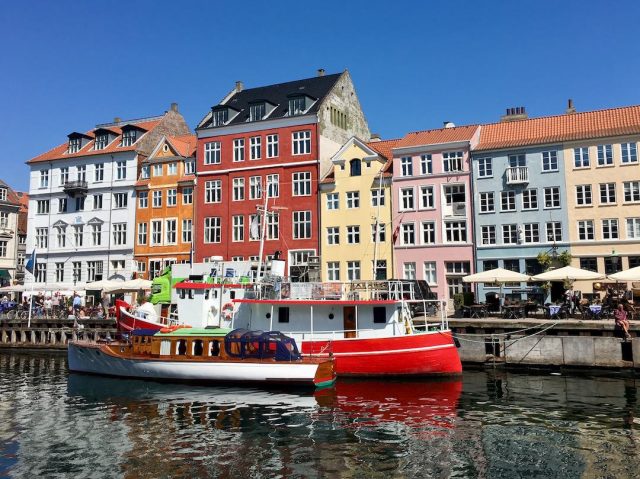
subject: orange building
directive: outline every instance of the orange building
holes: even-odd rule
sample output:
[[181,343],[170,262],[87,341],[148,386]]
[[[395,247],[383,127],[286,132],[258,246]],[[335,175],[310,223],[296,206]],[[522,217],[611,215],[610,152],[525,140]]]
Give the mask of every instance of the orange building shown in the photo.
[[196,135],[163,136],[148,158],[141,163],[140,175],[136,187],[136,218],[134,256],[137,266],[138,278],[152,279],[162,272],[169,264],[189,262],[192,247],[193,231]]

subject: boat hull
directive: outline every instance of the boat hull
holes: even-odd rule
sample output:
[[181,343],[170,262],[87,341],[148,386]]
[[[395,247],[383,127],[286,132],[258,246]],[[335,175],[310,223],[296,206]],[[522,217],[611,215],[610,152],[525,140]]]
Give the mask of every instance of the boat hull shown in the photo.
[[121,357],[114,353],[113,346],[86,342],[75,341],[68,344],[68,366],[71,371],[78,372],[123,377],[181,381],[262,383],[269,384],[291,384],[303,386],[323,386],[332,383],[335,378],[332,367],[327,367],[328,362],[314,362],[241,361],[169,360],[154,358],[137,358]]
[[328,355],[328,351],[332,352],[336,362],[336,371],[339,376],[362,376],[366,377],[385,376],[448,376],[462,374],[462,365],[450,331],[446,330],[400,336],[362,339],[358,338],[329,340],[301,341],[301,353],[322,357]]

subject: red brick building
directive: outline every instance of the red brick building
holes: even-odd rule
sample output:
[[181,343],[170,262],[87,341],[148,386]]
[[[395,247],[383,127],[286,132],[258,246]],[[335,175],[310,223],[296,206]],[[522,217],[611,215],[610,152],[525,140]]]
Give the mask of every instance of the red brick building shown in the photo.
[[258,209],[267,204],[264,257],[272,257],[277,251],[286,262],[287,274],[293,277],[303,277],[307,269],[308,258],[319,255],[319,210],[318,182],[331,166],[330,158],[349,137],[354,136],[369,139],[369,131],[348,72],[326,76],[322,70],[313,78],[244,90],[242,82],[206,115],[196,129],[197,137],[195,253],[196,261],[203,261],[212,256],[221,256],[226,260],[258,260],[262,227]]

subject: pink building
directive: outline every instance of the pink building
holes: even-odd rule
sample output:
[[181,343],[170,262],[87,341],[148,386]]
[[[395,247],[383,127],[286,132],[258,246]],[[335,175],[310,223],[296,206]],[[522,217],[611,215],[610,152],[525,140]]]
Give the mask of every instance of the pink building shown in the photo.
[[441,129],[408,133],[393,149],[392,217],[393,227],[393,243],[396,273],[396,277],[408,279],[423,279],[428,282],[432,290],[453,309],[453,294],[471,290],[469,285],[462,282],[462,277],[474,272],[473,239],[473,221],[470,161],[470,149],[477,144],[480,128],[476,125],[456,127],[448,123]]

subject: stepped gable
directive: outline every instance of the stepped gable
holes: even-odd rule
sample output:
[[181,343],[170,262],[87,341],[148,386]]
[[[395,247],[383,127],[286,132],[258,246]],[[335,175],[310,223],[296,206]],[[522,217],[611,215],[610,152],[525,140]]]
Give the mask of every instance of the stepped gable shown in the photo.
[[489,150],[510,148],[540,144],[549,144],[577,140],[636,134],[640,134],[640,105],[568,114],[482,125],[480,135],[480,140],[475,150]]

